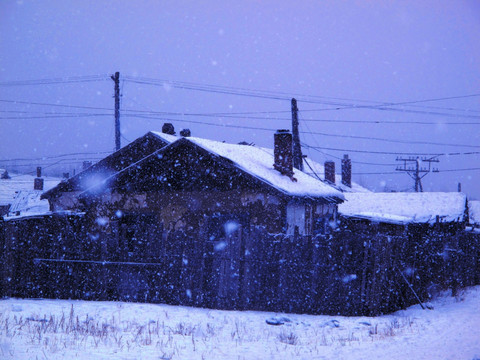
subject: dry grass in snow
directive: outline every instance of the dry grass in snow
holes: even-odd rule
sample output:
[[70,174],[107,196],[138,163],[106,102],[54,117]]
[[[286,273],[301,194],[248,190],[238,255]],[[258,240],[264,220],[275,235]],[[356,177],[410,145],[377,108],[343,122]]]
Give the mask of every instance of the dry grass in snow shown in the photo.
[[[480,358],[480,314],[480,287],[469,289],[459,298],[443,297],[433,303],[434,310],[422,310],[417,306],[389,315],[372,318],[360,317],[320,316],[255,312],[222,311],[162,305],[106,302],[71,301],[65,300],[33,300],[11,299],[0,301],[0,358],[7,359],[190,359],[334,359],[457,359],[472,360]],[[268,325],[273,322],[282,325]]]

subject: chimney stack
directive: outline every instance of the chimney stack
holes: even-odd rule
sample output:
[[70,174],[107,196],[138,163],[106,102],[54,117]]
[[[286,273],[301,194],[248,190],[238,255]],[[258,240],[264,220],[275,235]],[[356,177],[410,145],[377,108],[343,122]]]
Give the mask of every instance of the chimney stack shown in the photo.
[[351,159],[349,159],[347,154],[345,154],[343,159],[342,160],[342,184],[346,186],[351,187],[351,177],[352,173],[351,166]]
[[169,123],[164,123],[164,125],[162,127],[162,133],[163,133],[171,135],[175,135],[175,132],[173,124]]
[[34,190],[43,190],[44,184],[44,180],[45,179],[41,178],[42,169],[41,167],[37,167],[37,176],[34,180]]
[[335,184],[335,162],[333,161],[327,161],[324,163],[325,179],[326,181],[332,184]]
[[83,171],[87,169],[91,166],[92,166],[92,162],[90,161],[83,161],[82,169]]
[[189,137],[191,136],[191,132],[190,129],[184,129],[180,131],[180,135],[183,137]]
[[2,173],[1,178],[2,179],[10,179],[11,177],[9,175],[7,170],[5,169],[6,170]]
[[293,165],[292,142],[292,135],[289,130],[281,129],[274,134],[274,168],[278,171],[284,175],[291,177],[293,176]]

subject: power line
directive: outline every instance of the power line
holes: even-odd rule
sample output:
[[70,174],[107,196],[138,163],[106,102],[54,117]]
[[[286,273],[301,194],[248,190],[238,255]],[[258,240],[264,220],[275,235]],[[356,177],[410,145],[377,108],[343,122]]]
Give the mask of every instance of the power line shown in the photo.
[[333,134],[317,132],[311,132],[311,134],[329,137],[333,137],[350,138],[366,140],[381,141],[393,143],[414,144],[444,146],[463,147],[480,148],[480,145],[455,144],[446,143],[442,143],[423,141],[418,141],[400,140],[383,138],[364,136],[349,135],[341,134],[343,135],[337,134]]
[[23,164],[3,164],[0,166],[12,168],[25,167],[47,166],[54,165],[61,163],[63,164],[61,165],[68,165],[81,164],[85,161],[99,161],[103,159],[102,157],[94,157],[96,158],[88,157],[90,158],[76,159],[62,159],[58,161],[53,163],[51,162],[40,162]]
[[[399,175],[402,173],[398,172],[361,172],[357,173],[352,173],[355,175]],[[474,171],[480,171],[480,168],[465,168],[461,169],[450,169],[440,170],[436,171],[439,173],[444,172],[455,172]]]
[[78,76],[63,77],[59,78],[48,78],[44,79],[30,80],[10,81],[0,82],[0,86],[19,86],[42,85],[63,84],[70,83],[87,82],[100,81],[108,79],[108,75],[103,75]]
[[305,103],[320,103],[337,107],[328,109],[324,109],[321,111],[332,110],[355,109],[368,109],[388,111],[398,111],[434,115],[450,116],[474,118],[480,118],[480,116],[459,114],[446,113],[392,108],[392,106],[396,106],[414,104],[425,102],[441,101],[455,99],[476,97],[480,94],[471,94],[410,101],[405,101],[396,103],[392,102],[379,102],[375,105],[367,105],[343,103],[328,101],[318,99],[327,99],[327,97],[309,95],[293,94],[289,93],[257,90],[205,84],[191,83],[159,79],[145,78],[138,78],[127,76],[126,80],[134,83],[151,85],[163,87],[168,86],[175,88],[233,95],[272,99],[277,100],[287,100],[294,96]]
[[0,102],[18,104],[34,105],[43,106],[61,107],[66,108],[88,109],[93,110],[106,110],[111,111],[112,109],[111,108],[97,107],[86,106],[72,105],[67,105],[50,103],[36,102],[28,101],[12,100],[0,99]]
[[112,114],[93,113],[91,114],[68,114],[54,115],[32,116],[24,116],[22,117],[18,116],[14,117],[0,117],[0,120],[23,120],[44,119],[48,119],[69,118],[80,118],[91,117],[108,116],[112,116]]
[[62,154],[50,156],[46,156],[34,158],[26,158],[6,159],[0,159],[0,162],[9,161],[29,161],[40,160],[51,159],[55,159],[68,156],[94,155],[107,154],[111,154],[111,151],[96,151],[98,152],[93,152],[73,153]]
[[468,171],[476,171],[480,170],[480,168],[478,167],[476,168],[472,168],[456,169],[451,169],[439,170],[439,172],[451,172]]
[[312,146],[302,142],[302,146],[309,148],[316,148],[326,150],[345,152],[362,153],[370,154],[393,155],[410,155],[433,156],[448,156],[471,155],[476,155],[480,154],[480,151],[464,152],[437,153],[400,152],[399,151],[395,152],[381,151],[363,150],[353,149],[340,148],[324,147],[325,146],[320,147]]
[[247,126],[236,125],[226,124],[220,124],[200,121],[171,118],[161,117],[155,117],[146,115],[130,114],[127,113],[122,116],[126,117],[130,117],[146,119],[150,120],[167,121],[172,121],[190,123],[200,124],[210,126],[236,128],[251,130],[267,131],[271,132],[275,130],[271,128],[266,128]]
[[447,122],[441,121],[443,122],[427,121],[398,121],[394,120],[390,121],[386,120],[353,120],[331,119],[304,119],[301,121],[310,122],[320,122],[341,123],[364,124],[383,124],[400,125],[404,124],[433,125],[480,125],[480,122]]
[[[309,132],[310,134],[331,137],[353,138],[358,139],[369,140],[410,144],[432,145],[439,146],[466,147],[476,148],[480,148],[480,146],[478,145],[456,144],[419,141],[398,140],[390,139],[373,137],[369,137],[350,135],[344,135],[332,134],[316,132]],[[141,118],[154,120],[169,121],[185,122],[190,123],[196,123],[209,126],[225,127],[234,128],[239,128],[252,130],[267,131],[274,131],[270,128],[265,128],[248,126],[225,124],[219,124],[208,122],[189,120],[166,118],[160,118],[152,116],[145,115],[131,114],[129,113],[123,116]]]
[[[276,99],[288,99],[294,96],[309,99],[317,99],[317,102],[321,102],[329,105],[345,105],[358,107],[361,106],[387,107],[394,106],[411,106],[427,108],[432,108],[453,111],[478,112],[470,109],[465,109],[425,106],[416,105],[422,103],[433,102],[474,97],[480,96],[480,94],[476,94],[460,95],[417,100],[398,102],[383,102],[361,99],[338,97],[332,97],[316,95],[286,92],[251,89],[246,88],[189,82],[143,77],[126,76],[125,79],[131,82],[165,87],[168,86],[193,90],[216,91],[235,95],[240,95],[265,96]],[[95,75],[73,76],[11,81],[0,82],[0,86],[46,85],[60,83],[84,82],[106,80],[111,77],[107,74],[97,74]],[[364,103],[368,103],[372,105],[346,104],[345,102]]]
[[[122,110],[132,115],[140,114],[151,115],[186,116],[205,117],[240,119],[251,120],[284,121],[291,121],[291,119],[274,117],[250,116],[245,116],[232,114],[200,113],[161,112],[139,110],[127,109]],[[352,120],[330,119],[302,119],[303,122],[316,122],[339,123],[362,124],[378,124],[401,125],[405,124],[432,125],[480,125],[480,122],[447,122],[411,121],[397,121],[375,120]],[[29,116],[0,116],[0,120],[20,120],[39,119],[62,118],[76,118],[102,116],[112,116],[112,113],[61,113],[49,112],[45,113],[39,112],[13,111],[8,111],[12,113],[27,114],[43,114],[45,115]],[[51,104],[48,106],[55,106],[58,104]]]
[[[479,118],[479,116],[472,115],[417,111],[413,110],[391,108],[395,106],[411,106],[419,107],[418,104],[423,103],[476,97],[480,96],[480,94],[471,94],[398,102],[384,102],[356,99],[337,97],[331,97],[315,95],[289,93],[277,91],[258,90],[245,88],[207,84],[141,77],[126,76],[125,81],[156,86],[169,86],[182,89],[219,93],[232,95],[256,97],[280,100],[287,100],[294,96],[306,103],[321,103],[330,106],[335,106],[334,108],[322,109],[316,111],[338,110],[349,109],[358,109],[363,108],[368,109],[394,111],[410,112],[434,115],[468,117]],[[79,76],[32,80],[0,82],[0,86],[41,85],[61,83],[65,83],[84,82],[106,80],[110,77],[106,74],[101,75]],[[478,112],[474,110],[450,108],[432,107],[428,107],[450,111]],[[372,105],[357,104],[359,103],[368,103]]]

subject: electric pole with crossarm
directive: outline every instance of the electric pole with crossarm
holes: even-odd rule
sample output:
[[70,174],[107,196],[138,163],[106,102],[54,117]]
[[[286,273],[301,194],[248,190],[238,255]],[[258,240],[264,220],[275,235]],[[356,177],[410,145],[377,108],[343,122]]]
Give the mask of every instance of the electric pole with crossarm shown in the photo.
[[[397,167],[395,171],[402,171],[406,172],[409,176],[413,178],[415,182],[415,192],[423,192],[423,187],[421,181],[421,179],[431,172],[438,172],[438,169],[432,168],[431,163],[435,162],[439,163],[439,159],[435,157],[429,158],[421,158],[419,156],[415,157],[411,157],[407,158],[397,157],[396,161],[400,161],[404,163]],[[428,163],[428,167],[422,167],[420,163]]]

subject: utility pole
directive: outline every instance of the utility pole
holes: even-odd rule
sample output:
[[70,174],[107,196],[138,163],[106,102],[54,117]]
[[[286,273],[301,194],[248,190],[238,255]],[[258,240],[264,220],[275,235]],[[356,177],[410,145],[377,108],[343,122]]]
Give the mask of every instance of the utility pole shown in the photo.
[[[395,171],[403,171],[407,173],[415,182],[415,192],[423,192],[423,187],[421,181],[428,173],[433,172],[438,172],[438,169],[432,168],[430,164],[434,162],[438,163],[439,159],[435,157],[429,158],[421,158],[419,156],[415,157],[411,157],[407,158],[397,157],[396,161],[399,161],[403,162],[402,166],[398,166]],[[421,162],[428,163],[428,168],[419,166]],[[414,166],[411,166],[412,162]]]
[[303,171],[303,159],[299,135],[299,131],[298,110],[296,98],[292,98],[291,102],[292,120],[292,129],[293,151],[293,166],[297,169]]
[[115,149],[116,151],[120,150],[121,145],[120,138],[120,99],[119,78],[119,72],[116,72],[114,76],[113,74],[111,77],[115,84],[114,89],[115,93],[114,98],[115,96]]

